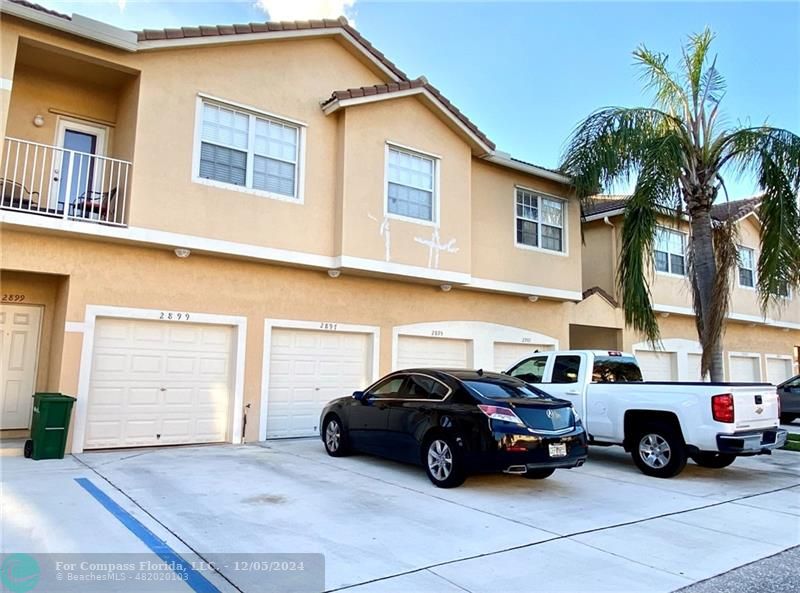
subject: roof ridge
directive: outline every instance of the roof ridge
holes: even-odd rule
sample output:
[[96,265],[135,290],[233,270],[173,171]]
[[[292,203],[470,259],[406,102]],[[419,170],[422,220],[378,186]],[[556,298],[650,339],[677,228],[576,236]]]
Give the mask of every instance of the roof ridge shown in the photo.
[[412,89],[421,88],[429,92],[449,111],[483,142],[493,150],[497,147],[478,127],[471,119],[462,112],[439,91],[435,86],[431,84],[425,76],[420,76],[415,79],[392,83],[386,83],[375,85],[368,85],[333,91],[330,97],[321,103],[323,107],[335,101],[384,94],[390,94]]
[[214,25],[204,25],[157,29],[144,29],[140,31],[134,31],[137,35],[138,41],[163,41],[209,37],[214,37],[302,30],[316,30],[338,28],[346,32],[369,53],[397,77],[404,81],[408,80],[407,75],[352,26],[344,16],[334,19],[318,19],[283,21],[272,21]]

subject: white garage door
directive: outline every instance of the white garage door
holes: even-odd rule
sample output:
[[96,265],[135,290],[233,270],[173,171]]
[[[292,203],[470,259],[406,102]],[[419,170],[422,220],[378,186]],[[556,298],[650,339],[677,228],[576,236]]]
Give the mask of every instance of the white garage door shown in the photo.
[[319,417],[323,407],[328,401],[365,388],[372,382],[372,336],[367,334],[343,332],[274,328],[271,335],[269,378],[266,428],[267,438],[297,437],[318,435]]
[[214,442],[227,441],[231,401],[233,328],[229,326],[122,319],[98,319],[96,323],[85,438],[85,449]]
[[638,361],[645,381],[678,381],[677,364],[677,357],[676,353],[645,351],[640,350],[636,352],[636,357]]
[[402,336],[398,337],[397,369],[420,368],[468,368],[472,366],[471,341],[445,338],[434,338],[414,336]]
[[501,372],[507,370],[515,363],[524,358],[533,355],[537,351],[542,352],[554,349],[549,345],[531,344],[511,343],[495,342],[494,347],[494,371]]
[[755,357],[736,355],[730,356],[730,382],[761,382],[760,372],[759,357]]
[[[688,374],[686,381],[698,382],[703,380],[701,373],[701,361],[702,355],[695,353],[688,353]],[[706,376],[705,380],[708,381],[710,377]]]
[[767,380],[776,386],[792,376],[792,369],[793,367],[791,359],[767,358]]

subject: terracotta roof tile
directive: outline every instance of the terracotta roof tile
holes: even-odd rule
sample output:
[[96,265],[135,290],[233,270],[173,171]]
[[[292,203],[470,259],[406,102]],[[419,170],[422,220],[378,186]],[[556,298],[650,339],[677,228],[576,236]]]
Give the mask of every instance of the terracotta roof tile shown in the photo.
[[336,100],[341,100],[379,94],[388,94],[411,89],[422,88],[429,92],[450,112],[485,144],[494,150],[495,144],[465,115],[458,109],[432,85],[423,76],[414,80],[363,87],[359,87],[343,90],[333,91],[330,98],[323,102],[324,106]]
[[[152,41],[217,36],[301,30],[339,28],[343,29],[389,70],[402,80],[407,80],[407,75],[382,53],[378,50],[355,29],[349,25],[346,18],[342,17],[338,19],[318,19],[303,21],[287,21],[243,24],[188,27],[181,29],[173,29],[155,30],[149,29],[137,32],[139,41]],[[16,3],[33,7],[39,5],[33,5],[23,0],[10,0]],[[39,6],[42,11],[52,12]],[[69,18],[65,15],[53,14]]]
[[60,18],[67,20],[72,20],[69,15],[52,10],[38,4],[24,0],[8,0],[9,2],[35,10]]
[[[711,214],[713,219],[723,222],[733,219],[739,219],[756,210],[762,201],[760,196],[754,197],[726,202],[719,202],[712,205]],[[602,214],[624,208],[629,196],[625,195],[601,195],[588,198],[583,208],[583,215],[588,216]]]

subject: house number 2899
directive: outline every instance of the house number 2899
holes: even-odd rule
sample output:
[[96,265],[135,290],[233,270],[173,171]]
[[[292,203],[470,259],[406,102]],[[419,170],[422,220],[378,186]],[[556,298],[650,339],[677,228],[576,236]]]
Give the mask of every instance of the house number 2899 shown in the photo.
[[189,313],[177,312],[167,312],[161,311],[159,319],[164,320],[175,320],[184,321],[189,320],[190,316]]

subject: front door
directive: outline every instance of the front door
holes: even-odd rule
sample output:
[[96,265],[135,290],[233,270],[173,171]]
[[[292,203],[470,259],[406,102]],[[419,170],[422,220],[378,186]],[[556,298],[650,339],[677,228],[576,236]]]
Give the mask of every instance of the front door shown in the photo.
[[50,207],[62,214],[66,208],[69,215],[80,215],[74,210],[80,196],[93,197],[92,192],[100,192],[103,173],[101,164],[94,156],[104,156],[106,131],[105,127],[63,119],[59,121],[57,133],[57,145],[64,150],[54,156],[53,182],[50,194]]
[[9,305],[0,305],[0,350],[2,354],[0,373],[2,377],[0,388],[0,429],[28,429],[30,424],[32,397],[35,390],[35,383],[41,316],[41,308],[37,306]]

